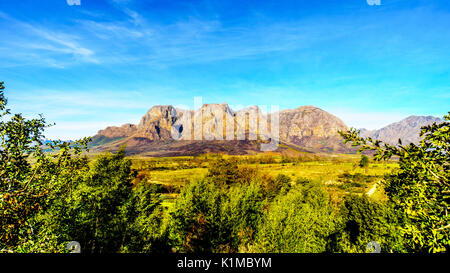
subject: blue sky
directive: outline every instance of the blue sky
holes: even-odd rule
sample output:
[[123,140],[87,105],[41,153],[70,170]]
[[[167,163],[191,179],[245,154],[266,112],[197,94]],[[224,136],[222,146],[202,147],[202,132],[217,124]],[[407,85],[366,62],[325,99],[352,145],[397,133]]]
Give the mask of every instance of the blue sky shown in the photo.
[[93,134],[108,125],[120,125],[127,122],[138,123],[142,115],[153,105],[164,104],[193,106],[195,96],[201,96],[204,103],[227,102],[231,105],[278,105],[282,109],[310,105],[319,107],[341,118],[347,125],[372,129],[379,128],[413,114],[441,116],[450,111],[450,1],[414,0],[381,0],[381,5],[368,5],[366,0],[225,1],[195,1],[81,0],[80,5],[69,5],[67,0],[30,0],[14,1],[0,0],[0,80],[5,82],[10,108],[31,118],[42,112],[48,121],[57,124],[47,132],[48,138],[71,139]]

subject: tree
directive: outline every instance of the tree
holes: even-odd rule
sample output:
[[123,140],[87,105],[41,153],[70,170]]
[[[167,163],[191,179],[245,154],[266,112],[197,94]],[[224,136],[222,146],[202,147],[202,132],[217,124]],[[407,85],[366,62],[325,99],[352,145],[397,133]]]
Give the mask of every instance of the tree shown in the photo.
[[450,222],[448,213],[450,198],[450,184],[449,180],[450,174],[450,113],[444,117],[445,121],[441,123],[435,123],[421,128],[420,135],[421,139],[419,144],[402,145],[401,139],[396,147],[371,138],[363,138],[359,136],[359,131],[353,128],[346,132],[340,132],[344,139],[344,143],[351,142],[355,146],[359,146],[359,152],[370,150],[375,151],[374,160],[386,160],[395,156],[399,158],[399,169],[394,171],[385,178],[385,190],[390,200],[395,204],[397,209],[404,213],[407,219],[401,229],[409,248],[413,251],[442,252],[450,250]]
[[190,183],[184,188],[179,197],[172,212],[170,214],[170,233],[169,237],[176,250],[180,252],[216,252],[220,249],[224,248],[226,244],[230,242],[231,231],[231,227],[225,223],[222,209],[227,197],[224,190],[214,183],[210,183],[207,179],[202,179]]
[[254,241],[256,233],[264,213],[264,207],[268,204],[262,183],[259,179],[254,179],[251,183],[242,187],[238,184],[227,192],[229,202],[224,202],[223,206],[223,212],[222,221],[227,223],[231,226],[230,247],[230,252],[237,252],[248,251]]
[[91,138],[85,138],[73,143],[58,141],[43,142],[43,132],[48,126],[43,118],[27,120],[20,114],[11,115],[10,110],[6,108],[7,102],[3,92],[4,88],[2,81],[0,86],[0,248],[0,252],[64,252],[67,241],[79,241],[83,252],[94,252],[99,253],[125,251],[130,252],[153,251],[156,245],[167,248],[161,241],[164,237],[160,233],[162,218],[159,195],[155,194],[152,188],[139,186],[133,192],[132,181],[131,161],[125,157],[124,147],[115,154],[105,153],[89,164],[87,157],[82,154]]
[[7,100],[4,94],[4,83],[0,81],[0,202],[0,251],[15,252],[51,252],[62,251],[64,247],[59,238],[59,234],[53,233],[45,223],[45,218],[41,217],[62,194],[70,188],[87,164],[86,158],[81,155],[82,150],[86,148],[88,137],[71,144],[59,141],[54,141],[46,145],[53,153],[43,153],[43,130],[48,127],[42,115],[37,119],[26,120],[21,114],[11,115],[10,110],[6,108]]
[[382,252],[404,252],[408,249],[404,248],[405,243],[399,230],[403,220],[402,215],[392,208],[392,202],[387,202],[379,203],[368,199],[367,196],[350,195],[345,197],[344,201],[340,208],[339,215],[341,222],[337,232],[331,236],[329,241],[328,250],[332,252],[339,252],[362,253],[367,252],[367,244],[373,241],[379,243]]
[[59,209],[59,211],[67,211],[67,215],[65,214],[55,217],[61,225],[66,227],[68,239],[80,242],[83,252],[98,253],[111,253],[118,252],[125,243],[127,231],[134,221],[134,217],[128,217],[130,210],[126,209],[127,204],[132,195],[132,182],[131,161],[125,158],[124,146],[115,154],[105,154],[101,155],[93,162],[91,167],[74,190],[65,198],[66,210]]
[[214,183],[221,184],[229,185],[238,181],[240,175],[237,161],[233,159],[227,160],[220,157],[220,158],[212,162],[207,175]]
[[365,168],[366,175],[368,173],[369,161],[369,160],[368,156],[364,155],[361,155],[361,159],[359,163],[359,167],[364,168]]
[[303,186],[298,186],[274,201],[265,215],[259,227],[254,250],[258,252],[279,253],[317,253],[326,251],[328,236],[334,232],[335,228],[335,223],[333,209],[329,201],[329,197],[323,186],[317,183],[310,183]]
[[125,236],[125,240],[121,249],[122,252],[137,252],[152,253],[156,252],[165,253],[170,252],[170,247],[168,243],[167,232],[166,226],[164,222],[164,211],[161,203],[160,192],[162,191],[162,187],[158,184],[151,184],[141,183],[136,186],[133,191],[132,196],[125,205],[124,209],[126,217],[127,227],[127,231]]

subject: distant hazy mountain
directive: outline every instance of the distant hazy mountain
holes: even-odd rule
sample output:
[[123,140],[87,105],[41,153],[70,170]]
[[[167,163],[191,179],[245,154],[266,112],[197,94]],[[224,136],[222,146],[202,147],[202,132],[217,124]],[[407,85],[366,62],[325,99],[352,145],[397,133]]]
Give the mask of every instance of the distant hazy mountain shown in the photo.
[[431,124],[435,122],[439,123],[443,121],[442,119],[436,117],[430,116],[410,116],[400,121],[393,123],[387,126],[377,130],[369,130],[361,129],[359,134],[363,137],[371,137],[376,140],[380,140],[387,143],[392,144],[397,144],[399,138],[401,139],[403,144],[416,143],[420,142],[420,131],[421,127]]

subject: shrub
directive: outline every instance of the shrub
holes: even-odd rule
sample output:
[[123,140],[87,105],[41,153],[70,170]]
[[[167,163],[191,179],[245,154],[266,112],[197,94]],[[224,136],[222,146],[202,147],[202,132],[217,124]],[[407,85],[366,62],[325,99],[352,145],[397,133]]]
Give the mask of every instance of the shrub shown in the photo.
[[184,188],[176,202],[174,209],[171,211],[169,221],[170,225],[169,230],[169,238],[176,251],[183,252],[213,252],[222,245],[226,244],[230,241],[231,227],[222,224],[222,204],[227,197],[224,193],[217,185],[206,180],[202,179],[190,183]]
[[333,213],[333,209],[330,205],[328,195],[323,186],[316,184],[311,184],[307,187],[299,187],[291,190],[285,196],[281,196],[270,206],[268,211],[265,215],[258,231],[254,251],[274,253],[291,253],[322,252],[326,251],[327,242],[327,238],[334,230],[335,225]]
[[409,220],[404,222],[400,231],[407,239],[410,250],[421,252],[445,252],[450,250],[450,225],[448,216],[450,184],[450,113],[444,117],[445,121],[439,124],[435,123],[422,127],[420,132],[421,140],[419,144],[402,145],[401,139],[396,146],[384,144],[380,141],[369,138],[361,138],[358,131],[353,128],[349,131],[340,133],[344,138],[345,143],[352,142],[354,146],[360,146],[359,151],[375,151],[374,160],[388,160],[394,156],[399,157],[399,169],[386,176],[385,190],[389,198],[404,215]]
[[350,195],[346,197],[340,209],[340,213],[341,221],[340,230],[332,236],[330,241],[329,250],[335,252],[350,252],[363,253],[367,251],[366,247],[369,242],[375,241],[380,244],[382,252],[405,252],[404,240],[401,235],[399,229],[400,223],[404,220],[398,212],[393,207],[391,203],[378,203],[370,200],[365,196]]
[[221,158],[213,161],[209,169],[207,176],[209,178],[215,183],[220,184],[229,185],[236,182],[240,178],[240,174],[238,169],[238,165],[237,161],[232,159],[228,160]]

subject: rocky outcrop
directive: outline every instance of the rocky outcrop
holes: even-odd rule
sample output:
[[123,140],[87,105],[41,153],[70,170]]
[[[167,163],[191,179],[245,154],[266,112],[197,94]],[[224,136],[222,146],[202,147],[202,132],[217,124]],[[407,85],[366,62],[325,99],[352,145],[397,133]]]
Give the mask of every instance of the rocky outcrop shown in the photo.
[[376,140],[380,140],[387,143],[392,144],[397,144],[399,139],[401,139],[403,144],[415,143],[416,145],[420,140],[420,131],[421,127],[435,123],[433,122],[439,123],[443,121],[442,119],[436,117],[430,116],[410,116],[398,122],[393,123],[387,126],[377,130],[366,130],[364,129],[360,130],[360,135],[363,137],[370,137]]
[[[230,108],[227,103],[219,104],[205,104],[195,111],[191,110],[177,109],[169,105],[152,107],[142,118],[138,125],[126,124],[120,127],[109,127],[100,131],[94,138],[93,145],[100,150],[115,149],[121,145],[126,145],[131,153],[144,153],[172,155],[193,154],[207,152],[221,152],[233,154],[241,154],[260,151],[258,145],[269,138],[271,129],[271,114],[264,115],[259,107],[255,106],[236,111]],[[304,106],[294,109],[283,110],[279,112],[279,140],[285,146],[294,147],[305,151],[338,152],[348,152],[353,151],[349,145],[344,145],[338,131],[347,131],[347,126],[337,117],[323,110],[313,106]],[[411,116],[399,122],[394,123],[378,130],[361,130],[361,135],[394,144],[401,138],[404,144],[419,141],[419,132],[421,127],[442,120],[431,116]]]
[[119,127],[115,126],[113,126],[107,127],[106,129],[102,130],[101,130],[93,137],[91,143],[90,141],[90,146],[92,147],[96,147],[101,146],[120,139],[126,138],[135,134],[137,130],[137,126],[132,124],[125,124]]
[[[197,152],[223,151],[235,154],[258,150],[258,143],[269,140],[272,136],[270,133],[272,129],[271,115],[264,115],[258,107],[254,106],[237,111],[233,111],[226,102],[220,104],[204,104],[201,108],[194,111],[189,110],[177,109],[169,105],[160,105],[152,107],[142,118],[137,126],[129,124],[118,127],[109,127],[101,131],[93,138],[99,149],[114,149],[121,145],[127,145],[128,149],[137,152],[163,150],[166,155],[176,150],[179,155],[183,149],[190,154]],[[336,117],[314,106],[305,106],[290,110],[279,111],[279,142],[288,143],[318,151],[346,151],[337,131],[347,129],[344,123]]]
[[[193,116],[193,120],[194,140],[222,140],[227,138],[227,134],[234,134],[234,124],[235,114],[225,102],[221,104],[204,104],[199,110],[195,111]],[[226,131],[227,128],[231,130]]]
[[106,127],[108,128],[101,130],[97,134],[108,138],[117,138],[124,137],[132,135],[136,132],[137,128],[137,126],[132,124],[125,124],[119,127],[115,126]]
[[347,127],[340,119],[321,109],[313,106],[303,106],[296,109],[279,111],[280,125],[280,139],[288,143],[292,143],[300,146],[312,149],[326,151],[337,151],[344,152],[349,148],[342,144],[342,139],[338,133],[339,130],[346,131]]
[[337,135],[338,130],[346,130],[347,126],[338,118],[319,108],[312,106],[303,106],[293,110],[286,110],[280,111],[280,137],[290,142],[294,142],[300,140],[305,137],[310,137],[312,136],[322,138],[331,137]]
[[171,139],[171,135],[172,125],[176,122],[177,118],[177,111],[173,106],[169,105],[163,106],[159,105],[151,108],[142,118],[137,128],[137,132],[135,136],[138,137],[148,138],[150,140],[154,141]]
[[[177,109],[177,119],[172,125],[172,138],[178,140],[243,140],[245,139],[256,140],[258,133],[256,125],[259,121],[260,110],[256,107],[252,107],[235,112],[225,103],[220,104],[204,104],[200,109],[193,111]],[[248,120],[255,120],[255,123]]]

